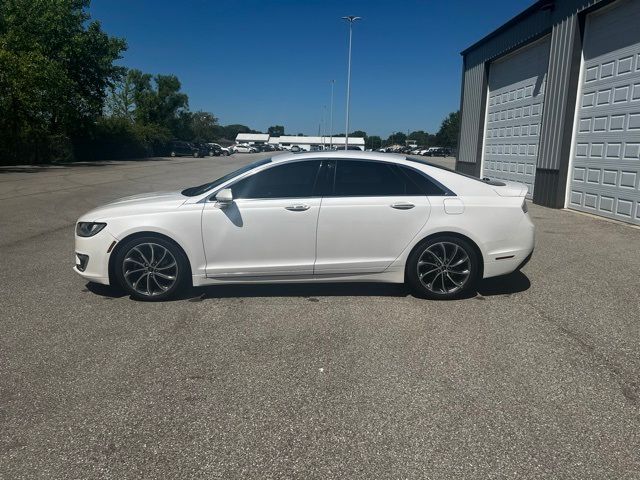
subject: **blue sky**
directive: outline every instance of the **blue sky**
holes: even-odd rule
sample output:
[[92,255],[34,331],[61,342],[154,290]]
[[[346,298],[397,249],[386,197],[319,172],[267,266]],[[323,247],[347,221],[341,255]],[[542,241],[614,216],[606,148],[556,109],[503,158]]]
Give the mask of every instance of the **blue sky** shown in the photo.
[[530,5],[533,0],[414,0],[304,0],[235,0],[92,0],[90,12],[109,34],[124,37],[129,47],[120,64],[147,72],[177,75],[190,99],[190,109],[212,111],[223,124],[241,123],[264,132],[270,125],[283,124],[287,133],[317,134],[324,105],[328,124],[331,79],[335,79],[334,132],[344,132],[348,27],[340,16],[356,14],[364,18],[354,25],[350,130],[361,130],[386,137],[393,131],[422,130],[435,132],[444,116],[460,107],[461,51]]

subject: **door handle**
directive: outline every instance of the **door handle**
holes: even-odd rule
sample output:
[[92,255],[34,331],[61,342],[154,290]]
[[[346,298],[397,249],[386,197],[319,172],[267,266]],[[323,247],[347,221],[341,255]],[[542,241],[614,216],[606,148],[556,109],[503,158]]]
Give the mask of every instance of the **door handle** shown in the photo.
[[290,211],[305,211],[309,209],[310,207],[309,205],[300,204],[296,205],[291,205],[284,208]]
[[411,209],[415,207],[415,205],[411,203],[396,203],[391,205],[392,208],[402,210],[407,210]]

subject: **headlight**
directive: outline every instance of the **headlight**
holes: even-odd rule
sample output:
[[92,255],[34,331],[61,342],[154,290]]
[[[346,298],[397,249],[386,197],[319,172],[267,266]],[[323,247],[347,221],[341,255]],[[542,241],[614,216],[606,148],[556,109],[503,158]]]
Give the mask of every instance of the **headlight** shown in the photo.
[[81,237],[90,237],[95,235],[103,229],[106,225],[106,223],[92,222],[78,222],[76,228],[76,234]]
[[523,200],[522,207],[522,211],[526,214],[528,211],[528,207],[526,201],[527,200]]

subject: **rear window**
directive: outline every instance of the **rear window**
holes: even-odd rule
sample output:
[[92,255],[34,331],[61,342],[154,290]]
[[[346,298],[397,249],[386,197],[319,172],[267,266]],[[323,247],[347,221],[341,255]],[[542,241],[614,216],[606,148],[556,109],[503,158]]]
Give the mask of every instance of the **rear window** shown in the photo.
[[352,160],[340,160],[336,162],[337,168],[335,176],[334,195],[339,197],[348,196],[389,196],[419,194],[417,187],[391,164],[381,162]]
[[497,180],[493,180],[486,177],[480,178],[453,170],[449,168],[420,159],[411,157],[406,157],[406,160],[413,162],[422,164],[430,166],[436,168],[454,173],[465,177],[471,179],[494,186],[505,186],[506,184]]
[[446,188],[413,169],[401,166],[398,166],[402,173],[409,178],[412,183],[416,185],[420,193],[429,196],[443,196],[454,193],[447,190]]

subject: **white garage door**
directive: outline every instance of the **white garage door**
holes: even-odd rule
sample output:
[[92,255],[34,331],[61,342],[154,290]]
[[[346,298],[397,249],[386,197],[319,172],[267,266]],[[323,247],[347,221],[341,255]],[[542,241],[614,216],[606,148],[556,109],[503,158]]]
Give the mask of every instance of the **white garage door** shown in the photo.
[[588,16],[585,30],[584,57],[581,88],[571,172],[568,207],[633,223],[640,224],[639,190],[640,174],[640,2],[632,0],[623,0]]
[[489,68],[487,118],[485,130],[483,162],[483,176],[525,183],[529,189],[529,196],[533,194],[534,180],[538,155],[538,147],[546,78],[549,59],[550,37],[545,38],[491,63]]

